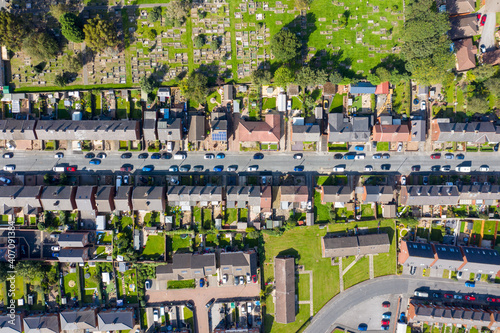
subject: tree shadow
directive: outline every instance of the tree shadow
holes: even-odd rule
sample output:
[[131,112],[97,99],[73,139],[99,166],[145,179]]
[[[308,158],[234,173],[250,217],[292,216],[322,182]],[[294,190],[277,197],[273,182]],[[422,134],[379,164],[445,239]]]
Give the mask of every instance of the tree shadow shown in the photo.
[[316,23],[317,19],[315,13],[308,13],[305,15],[300,15],[286,25],[281,29],[288,30],[295,34],[302,45],[300,52],[300,61],[297,61],[296,64],[298,66],[306,61],[309,52],[308,45],[309,39],[312,33],[313,33],[317,30]]
[[296,249],[292,248],[288,248],[288,249],[283,250],[278,253],[277,257],[295,257],[298,261],[301,257],[299,253]]
[[210,62],[212,63],[206,64],[201,64],[199,68],[195,71],[201,73],[207,76],[209,85],[215,85],[218,77],[230,77],[231,70],[225,69],[221,74],[219,73],[220,67],[215,61]]

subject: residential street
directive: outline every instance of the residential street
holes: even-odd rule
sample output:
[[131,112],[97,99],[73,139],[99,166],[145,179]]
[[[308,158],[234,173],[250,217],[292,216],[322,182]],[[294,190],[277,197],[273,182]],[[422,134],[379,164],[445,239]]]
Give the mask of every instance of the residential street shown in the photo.
[[[7,165],[16,165],[15,172],[49,172],[55,165],[68,166],[77,166],[78,171],[84,171],[104,173],[104,171],[119,171],[121,166],[125,164],[134,166],[134,173],[143,174],[142,170],[143,166],[154,166],[154,171],[149,173],[158,174],[167,172],[170,166],[190,166],[191,170],[196,166],[203,166],[205,171],[213,171],[214,166],[223,166],[226,173],[228,166],[237,166],[237,172],[247,172],[249,166],[258,166],[258,172],[270,171],[277,172],[292,172],[295,166],[304,165],[304,172],[331,173],[334,166],[343,166],[346,172],[363,172],[366,165],[373,166],[373,172],[385,172],[407,174],[411,172],[411,167],[417,165],[421,167],[420,172],[430,172],[432,166],[441,166],[449,165],[453,173],[456,165],[471,166],[472,171],[479,171],[479,166],[488,165],[491,171],[500,171],[500,155],[495,152],[484,153],[480,152],[465,154],[465,160],[445,159],[444,155],[439,159],[431,159],[429,153],[413,153],[404,152],[396,153],[390,152],[390,159],[372,159],[373,153],[365,152],[366,158],[362,160],[354,160],[334,159],[335,153],[304,153],[304,157],[300,160],[293,159],[293,154],[276,152],[267,155],[261,160],[253,160],[253,153],[237,153],[225,152],[225,159],[204,159],[204,153],[196,152],[190,152],[184,160],[171,159],[167,160],[138,159],[138,153],[134,153],[131,159],[120,159],[121,152],[107,152],[108,156],[100,165],[89,165],[89,159],[85,159],[83,153],[65,152],[65,157],[61,159],[54,158],[54,152],[32,151],[15,151],[13,159],[0,159],[0,167]],[[382,171],[381,165],[389,164],[391,168],[387,171]]]
[[334,329],[336,321],[345,313],[360,303],[382,295],[401,295],[405,297],[413,295],[414,291],[420,288],[424,289],[426,287],[433,291],[446,291],[462,293],[468,293],[472,292],[480,298],[482,298],[486,295],[500,295],[500,285],[484,283],[477,284],[474,289],[468,288],[464,286],[464,280],[455,281],[438,278],[433,278],[413,276],[385,276],[363,282],[339,294],[327,303],[316,315],[305,331],[307,333],[329,333]]

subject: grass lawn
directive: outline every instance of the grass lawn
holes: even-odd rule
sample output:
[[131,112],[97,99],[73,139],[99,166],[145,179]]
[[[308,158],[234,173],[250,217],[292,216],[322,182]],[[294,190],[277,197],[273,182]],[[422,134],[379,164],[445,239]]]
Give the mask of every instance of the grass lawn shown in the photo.
[[329,222],[333,219],[330,216],[330,212],[332,208],[332,203],[328,203],[324,204],[321,203],[321,194],[319,191],[315,191],[314,196],[314,205],[315,221],[319,223],[328,222]]
[[473,226],[472,234],[478,234],[478,236],[481,232],[482,226],[482,222],[480,221],[474,221]]
[[377,145],[377,151],[389,151],[389,142],[378,142]]
[[[265,281],[269,281],[273,279],[274,273],[274,257],[280,254],[286,254],[299,256],[298,265],[304,265],[306,270],[313,270],[313,291],[314,313],[318,312],[322,308],[326,302],[339,292],[339,275],[337,266],[332,267],[330,258],[321,258],[320,243],[321,239],[326,233],[325,229],[320,230],[318,226],[297,228],[287,231],[280,237],[264,234],[265,259],[264,266],[264,275]],[[273,313],[273,307],[267,309],[267,317]],[[272,304],[272,299],[270,296],[267,303],[269,308]],[[289,329],[289,332],[296,330]]]
[[[70,273],[65,276],[64,277],[64,294],[69,297],[74,298],[74,297],[78,297],[79,279],[77,275],[77,273]],[[75,285],[72,287],[68,286],[70,281],[74,281]]]
[[25,282],[24,278],[18,275],[16,275],[15,278],[15,288],[14,299],[16,299],[16,300],[24,297],[26,293],[25,286]]
[[192,214],[193,212],[193,218],[195,223],[201,223],[201,208],[196,206],[193,209]]
[[299,280],[297,284],[297,293],[299,296],[299,301],[308,301],[310,297],[309,288],[310,285],[309,280],[309,274],[300,274],[295,276],[297,277],[298,276]]
[[237,208],[227,208],[225,214],[225,222],[226,224],[230,224],[234,222],[237,222],[237,218],[238,212]]
[[292,109],[295,110],[297,109],[301,110],[303,106],[303,104],[301,100],[298,97],[294,96],[292,98]]
[[149,236],[148,236],[145,248],[143,249],[142,256],[146,258],[148,260],[153,260],[157,259],[162,255],[165,253],[165,237],[162,235],[151,235]]
[[239,209],[239,214],[240,216],[239,221],[243,222],[247,222],[248,216],[248,209],[244,208],[240,208],[242,209]]
[[133,221],[132,217],[124,216],[121,219],[121,224],[122,230],[126,228],[127,226],[132,225],[133,225]]
[[264,332],[283,333],[298,332],[302,331],[303,326],[309,319],[310,305],[306,304],[300,304],[298,312],[293,323],[287,324],[282,324],[274,322],[274,318],[272,315],[274,312],[274,306],[271,301],[271,306],[268,305],[264,319]]
[[193,312],[188,308],[185,305],[183,308],[184,321],[189,325],[189,326],[192,330],[194,327]]
[[171,280],[167,282],[167,289],[176,289],[195,288],[195,280],[193,279],[189,280],[181,280],[177,281],[175,280]]
[[333,99],[330,108],[330,112],[335,113],[339,113],[343,112],[343,100],[344,94],[336,94]]
[[361,206],[361,213],[362,217],[373,217],[374,215],[373,208],[372,210],[371,204],[364,204],[362,205]]
[[345,289],[349,288],[354,285],[365,280],[369,279],[369,258],[366,256],[357,261],[346,273],[343,277],[344,285]]
[[271,109],[275,109],[276,107],[276,98],[274,97],[272,98],[266,98],[263,100],[263,104],[262,109],[264,110]]
[[172,244],[171,249],[172,247],[173,252],[176,252],[180,250],[184,252],[189,250],[189,248],[191,244],[191,236],[192,235],[188,234],[185,238],[181,238],[181,235],[173,235],[171,240]]
[[210,229],[212,224],[212,210],[210,209],[205,209],[207,208],[203,209],[203,227],[206,229]]
[[494,238],[495,230],[497,221],[485,221],[483,231],[483,239],[489,240],[493,240]]

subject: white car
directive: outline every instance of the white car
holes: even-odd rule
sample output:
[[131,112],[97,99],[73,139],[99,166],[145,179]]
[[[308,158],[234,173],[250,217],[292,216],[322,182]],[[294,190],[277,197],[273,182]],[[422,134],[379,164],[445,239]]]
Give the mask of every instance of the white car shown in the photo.
[[489,171],[489,166],[487,165],[483,165],[480,167],[480,171]]
[[4,171],[14,171],[15,169],[15,165],[5,165],[3,168]]
[[59,152],[55,154],[54,157],[54,158],[59,159],[64,157],[64,154],[61,152]]
[[125,184],[129,184],[129,175],[124,175],[123,178],[123,183]]
[[291,100],[287,100],[287,111],[290,111],[292,107],[292,101]]
[[154,321],[157,322],[159,321],[159,313],[157,309],[156,308],[153,312],[154,317]]
[[249,302],[247,304],[247,312],[250,314],[252,310],[252,304],[253,303]]
[[251,171],[257,171],[258,170],[258,166],[251,166],[246,170]]
[[246,282],[249,283],[251,282],[251,277],[249,273],[247,273],[246,276]]
[[426,102],[424,101],[422,101],[421,106],[421,110],[424,111],[426,110]]
[[225,284],[227,283],[228,278],[227,274],[224,274],[222,278],[222,283]]
[[333,171],[336,172],[344,172],[345,170],[345,168],[344,167],[336,166],[338,167],[333,167]]
[[238,277],[240,278],[240,283],[242,286],[245,282],[245,280],[243,276]]
[[295,154],[293,158],[298,160],[302,159],[303,155],[299,153],[297,154]]
[[355,159],[358,160],[366,159],[365,158],[365,154],[357,154],[356,156],[355,154]]
[[51,246],[51,250],[55,252],[60,251],[60,246]]
[[405,186],[406,184],[406,178],[407,177],[403,176],[401,178],[401,185]]
[[229,172],[233,172],[237,170],[237,168],[233,166],[229,166],[231,167],[227,167],[229,168],[227,169]]
[[403,144],[401,141],[398,145],[397,152],[401,152],[403,148]]
[[368,172],[369,172],[373,171],[373,167],[369,165],[366,165],[364,170]]
[[204,159],[213,159],[215,158],[214,154],[205,154],[204,157]]

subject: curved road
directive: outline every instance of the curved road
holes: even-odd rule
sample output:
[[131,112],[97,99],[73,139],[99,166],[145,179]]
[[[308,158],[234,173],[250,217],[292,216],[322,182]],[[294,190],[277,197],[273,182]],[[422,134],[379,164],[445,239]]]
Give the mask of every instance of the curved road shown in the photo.
[[358,304],[375,297],[392,294],[402,294],[408,296],[412,296],[415,290],[421,288],[428,288],[431,290],[437,290],[455,292],[469,292],[473,291],[475,294],[484,295],[488,294],[493,295],[500,293],[500,285],[484,283],[477,283],[474,289],[464,287],[464,280],[455,281],[439,278],[427,278],[411,276],[385,276],[363,282],[339,294],[330,300],[315,316],[312,320],[310,325],[306,328],[305,333],[330,333],[334,328],[337,320],[346,312]]

